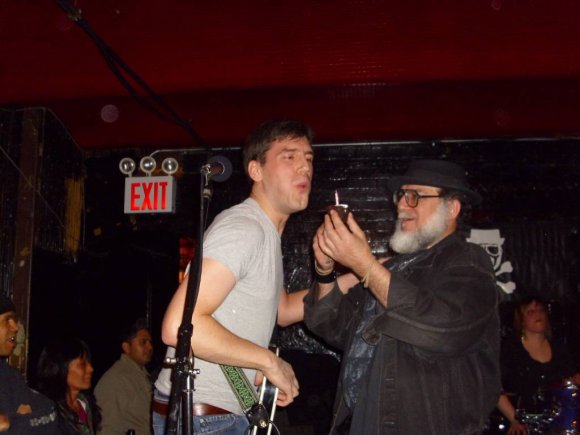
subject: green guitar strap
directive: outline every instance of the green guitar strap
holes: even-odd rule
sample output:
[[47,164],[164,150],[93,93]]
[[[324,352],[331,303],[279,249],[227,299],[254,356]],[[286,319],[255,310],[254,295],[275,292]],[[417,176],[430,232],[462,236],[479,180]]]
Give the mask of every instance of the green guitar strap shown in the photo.
[[258,402],[258,398],[257,393],[241,368],[228,365],[220,365],[220,367],[241,406],[242,410],[245,412]]
[[259,399],[256,391],[241,368],[227,365],[220,365],[221,368],[231,388],[240,404],[245,416],[247,417],[251,427],[255,427],[252,433],[257,433],[256,430],[263,430],[267,428],[270,422],[268,412],[263,404],[259,403]]

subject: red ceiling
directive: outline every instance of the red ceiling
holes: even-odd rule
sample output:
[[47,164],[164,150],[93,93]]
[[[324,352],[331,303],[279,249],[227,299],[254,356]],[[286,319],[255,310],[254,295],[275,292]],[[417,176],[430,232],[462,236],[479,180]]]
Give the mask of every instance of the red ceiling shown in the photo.
[[[238,145],[249,131],[262,120],[274,117],[302,118],[313,126],[318,142],[580,135],[580,2],[576,0],[464,0],[450,1],[294,0],[288,1],[98,0],[71,0],[94,31],[157,93],[211,146]],[[87,149],[135,146],[167,148],[198,146],[184,128],[164,122],[140,106],[112,74],[90,37],[67,16],[54,0],[0,0],[0,106],[48,106],[62,120],[80,146]],[[107,105],[115,106],[119,114],[108,120]]]

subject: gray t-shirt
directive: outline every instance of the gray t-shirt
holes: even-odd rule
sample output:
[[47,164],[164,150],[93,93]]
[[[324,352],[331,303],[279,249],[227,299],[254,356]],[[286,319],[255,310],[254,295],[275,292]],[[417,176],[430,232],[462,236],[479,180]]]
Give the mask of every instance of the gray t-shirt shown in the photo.
[[[256,202],[249,197],[243,202],[220,213],[207,230],[204,237],[203,256],[219,261],[233,273],[236,279],[236,284],[224,301],[213,314],[214,318],[234,334],[264,347],[268,346],[275,323],[279,298],[283,283],[283,269],[280,237],[273,223]],[[196,358],[194,367],[201,370],[195,381],[194,401],[210,404],[241,415],[242,410],[223,373],[218,365]],[[170,389],[169,373],[162,372],[155,385],[161,392],[168,393]],[[256,370],[244,369],[249,380],[253,385]]]

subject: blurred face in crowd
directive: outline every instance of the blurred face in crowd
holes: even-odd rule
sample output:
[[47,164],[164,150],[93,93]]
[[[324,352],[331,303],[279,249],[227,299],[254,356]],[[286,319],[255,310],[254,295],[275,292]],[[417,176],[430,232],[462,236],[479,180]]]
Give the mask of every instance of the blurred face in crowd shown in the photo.
[[18,318],[16,313],[11,310],[0,315],[0,357],[7,357],[12,354],[16,346],[16,337],[18,330]]
[[135,337],[130,340],[123,343],[122,347],[125,354],[139,365],[144,366],[151,361],[153,353],[152,339],[148,329],[140,329]]
[[86,356],[74,358],[69,364],[67,378],[67,383],[69,390],[77,392],[87,390],[91,387],[91,383],[93,371],[93,366]]
[[533,301],[522,308],[522,332],[541,333],[547,333],[549,326],[549,322],[547,312],[545,306],[537,301]]
[[397,253],[410,253],[429,248],[454,231],[458,209],[460,205],[459,201],[454,199],[447,200],[439,197],[439,189],[431,186],[413,185],[403,185],[399,192],[407,192],[398,199],[397,206],[398,215],[396,225],[396,230],[390,241],[390,245]]

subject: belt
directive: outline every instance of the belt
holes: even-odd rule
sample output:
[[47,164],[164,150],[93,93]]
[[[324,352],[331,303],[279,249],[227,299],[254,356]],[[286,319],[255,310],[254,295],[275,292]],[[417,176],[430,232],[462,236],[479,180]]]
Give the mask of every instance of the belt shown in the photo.
[[[209,404],[201,403],[193,403],[193,415],[196,416],[214,415],[227,414],[231,414],[231,412],[215,406]],[[155,398],[152,402],[152,407],[153,411],[160,415],[167,416],[169,412],[169,404],[164,402],[156,401]]]

